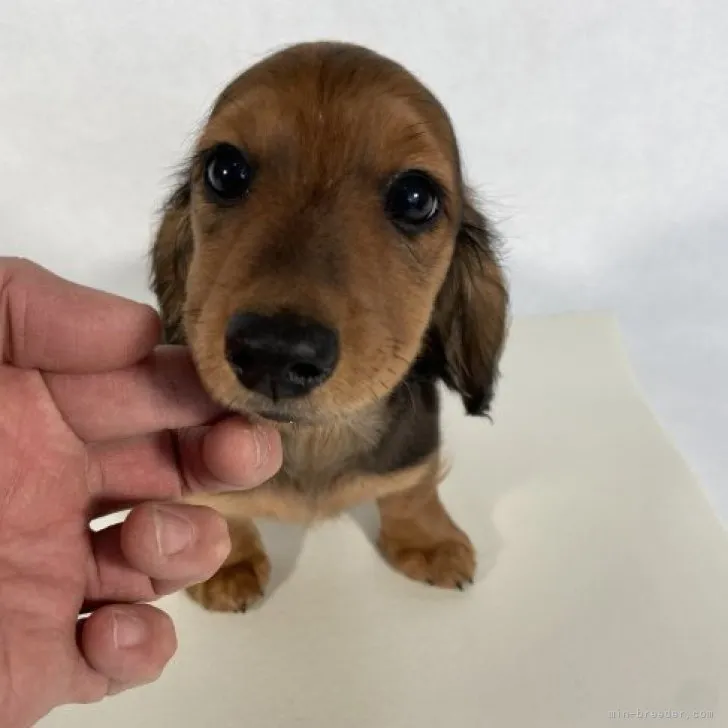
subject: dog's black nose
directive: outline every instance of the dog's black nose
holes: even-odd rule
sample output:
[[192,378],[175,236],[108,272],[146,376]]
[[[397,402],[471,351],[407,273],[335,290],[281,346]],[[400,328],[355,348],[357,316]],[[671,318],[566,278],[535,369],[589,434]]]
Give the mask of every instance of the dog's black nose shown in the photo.
[[247,312],[236,312],[229,320],[226,332],[226,357],[241,384],[250,390],[260,393],[274,400],[298,397],[307,394],[322,383],[332,374],[338,359],[339,349],[337,332],[313,320],[288,313],[281,313],[270,316]]

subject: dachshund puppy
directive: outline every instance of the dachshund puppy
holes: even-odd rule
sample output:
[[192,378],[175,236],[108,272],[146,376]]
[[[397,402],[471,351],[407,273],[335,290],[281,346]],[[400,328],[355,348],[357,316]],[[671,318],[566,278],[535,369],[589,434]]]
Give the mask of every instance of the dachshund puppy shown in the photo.
[[362,47],[336,43],[304,43],[267,57],[234,80],[217,99],[179,186],[168,200],[152,250],[153,288],[160,305],[167,342],[188,344],[209,395],[230,410],[278,424],[284,449],[283,470],[268,483],[253,491],[195,498],[219,511],[228,521],[234,549],[219,573],[189,591],[195,600],[213,611],[243,611],[263,594],[271,567],[251,518],[306,522],[333,516],[364,500],[377,502],[382,520],[378,546],[389,563],[408,577],[440,587],[461,589],[473,579],[477,559],[470,541],[449,516],[437,494],[443,474],[440,451],[438,381],[459,394],[471,416],[488,413],[506,331],[507,291],[491,229],[463,183],[457,143],[449,117],[435,97],[401,66]]

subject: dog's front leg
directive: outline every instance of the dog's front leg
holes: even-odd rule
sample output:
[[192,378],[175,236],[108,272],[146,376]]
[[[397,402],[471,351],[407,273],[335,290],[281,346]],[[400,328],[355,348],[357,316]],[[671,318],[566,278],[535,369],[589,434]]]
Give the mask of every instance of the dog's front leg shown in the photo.
[[462,589],[473,581],[476,565],[475,551],[469,538],[453,521],[440,500],[437,489],[440,481],[440,469],[434,458],[422,470],[422,477],[418,483],[409,489],[384,496],[378,500],[381,522],[378,545],[385,558],[392,566],[410,578],[440,587]]

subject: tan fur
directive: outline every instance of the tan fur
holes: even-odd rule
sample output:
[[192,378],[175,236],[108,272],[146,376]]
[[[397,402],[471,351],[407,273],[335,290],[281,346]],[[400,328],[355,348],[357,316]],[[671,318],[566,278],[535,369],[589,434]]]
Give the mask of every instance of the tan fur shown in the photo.
[[[216,611],[244,611],[261,598],[270,574],[270,564],[251,518],[264,518],[287,522],[310,524],[314,521],[328,519],[360,503],[379,498],[383,527],[379,543],[383,553],[393,566],[413,578],[444,586],[454,586],[472,577],[472,570],[467,572],[466,565],[475,561],[471,546],[468,557],[443,556],[431,558],[431,554],[450,552],[455,542],[459,553],[469,547],[468,538],[453,526],[442,506],[433,501],[442,474],[437,453],[423,463],[393,475],[381,476],[344,476],[325,493],[314,500],[308,495],[294,493],[277,479],[257,489],[220,495],[198,495],[188,498],[186,502],[215,508],[228,522],[232,545],[232,551],[225,564],[211,579],[188,590],[191,597],[206,608]],[[425,565],[418,570],[409,565],[417,559],[416,552],[420,559],[433,563],[429,571]]]
[[[458,219],[459,194],[454,146],[446,119],[435,113],[431,96],[407,74],[369,52],[351,51],[334,60],[324,46],[305,46],[287,56],[277,56],[246,73],[224,95],[228,101],[212,115],[196,146],[199,151],[218,141],[236,142],[270,164],[261,164],[254,192],[239,210],[220,210],[206,201],[194,183],[189,200],[189,221],[196,249],[188,263],[182,323],[203,379],[215,398],[234,409],[256,409],[256,397],[242,391],[224,359],[223,332],[230,315],[238,309],[266,313],[287,308],[337,328],[343,344],[335,375],[302,403],[291,406],[291,413],[320,421],[329,412],[352,413],[380,400],[403,376],[417,352],[451,259]],[[372,193],[395,171],[423,165],[440,176],[452,195],[438,229],[419,237],[413,255],[380,212],[380,202]],[[177,313],[178,299],[164,294],[165,272],[157,277],[157,290],[171,317]],[[186,240],[156,244],[158,248],[174,248],[178,253],[157,258],[185,261]],[[165,219],[160,236],[174,235],[180,225]],[[339,92],[323,95],[318,89],[322,76]],[[392,290],[407,291],[407,306],[387,295]],[[180,217],[174,206],[167,207],[166,217]],[[190,177],[197,181],[203,172],[193,166]],[[347,243],[350,230],[357,230],[355,245]],[[321,105],[316,114],[310,99]],[[386,102],[371,103],[378,96]]]
[[[434,396],[412,371],[416,361],[431,365],[428,381],[438,379],[461,394],[468,413],[487,413],[506,331],[507,293],[491,230],[461,178],[459,153],[448,115],[433,95],[399,65],[363,48],[343,44],[309,43],[290,48],[253,66],[227,87],[213,107],[181,184],[167,203],[152,252],[153,286],[161,308],[167,341],[189,344],[204,386],[220,404],[256,419],[267,403],[240,385],[224,354],[224,330],[233,312],[244,310],[266,315],[290,309],[338,331],[341,355],[331,378],[303,398],[276,403],[278,414],[296,423],[280,426],[284,450],[283,470],[269,484],[250,492],[196,497],[194,502],[212,505],[230,521],[236,555],[217,576],[191,593],[209,609],[244,609],[266,585],[268,564],[250,518],[303,522],[330,517],[364,500],[380,499],[383,521],[381,548],[390,563],[414,578],[453,588],[471,579],[475,561],[468,539],[453,525],[436,496],[440,479]],[[407,169],[425,169],[443,188],[442,212],[435,225],[408,239],[385,216],[381,199],[388,179]],[[200,153],[221,141],[239,146],[256,162],[256,172],[250,194],[239,204],[223,208],[204,196]],[[397,430],[397,416],[409,429]]]
[[388,475],[364,475],[347,473],[328,483],[328,488],[313,495],[313,488],[293,488],[285,475],[278,475],[266,484],[251,490],[218,494],[197,494],[184,499],[188,503],[212,507],[224,516],[230,524],[253,518],[262,518],[297,524],[310,524],[316,521],[331,518],[365,501],[371,501],[415,487],[425,480],[433,485],[439,483],[442,475],[439,452],[417,465]]
[[469,538],[453,521],[440,501],[437,489],[440,482],[439,469],[431,468],[424,472],[415,486],[379,498],[379,507],[381,518],[381,527],[378,545],[384,556],[391,565],[413,579],[442,587],[463,589],[466,584],[473,582],[476,566],[476,555]]
[[190,596],[207,609],[226,612],[244,612],[262,597],[270,576],[270,563],[261,543],[259,534],[255,526],[251,521],[241,518],[230,518],[228,522],[232,546],[231,552],[222,568],[210,579],[189,589]]

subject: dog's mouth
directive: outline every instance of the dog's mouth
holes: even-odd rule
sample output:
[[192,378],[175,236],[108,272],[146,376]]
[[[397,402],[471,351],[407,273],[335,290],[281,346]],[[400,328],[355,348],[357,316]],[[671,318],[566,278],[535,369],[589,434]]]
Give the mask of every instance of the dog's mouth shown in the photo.
[[321,424],[321,419],[314,411],[309,411],[304,407],[298,406],[294,407],[281,404],[262,402],[249,402],[242,413],[254,420],[258,420],[264,423],[270,423],[281,426],[301,426]]
[[292,414],[266,409],[264,410],[260,410],[253,413],[255,417],[277,423],[292,425],[304,423],[306,422],[301,417],[290,415]]

